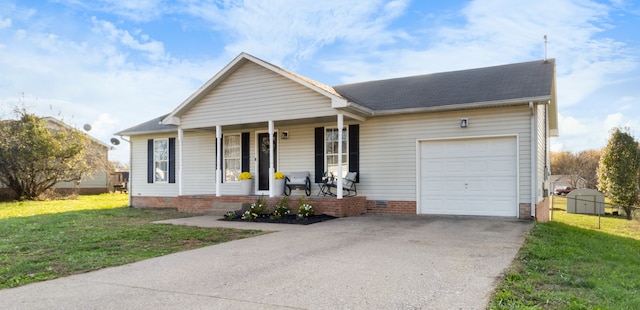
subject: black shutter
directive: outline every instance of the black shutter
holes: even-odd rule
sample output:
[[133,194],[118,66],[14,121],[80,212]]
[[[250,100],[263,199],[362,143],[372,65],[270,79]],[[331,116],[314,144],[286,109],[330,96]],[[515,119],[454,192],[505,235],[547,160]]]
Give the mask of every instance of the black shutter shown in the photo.
[[154,140],[152,139],[148,139],[148,144],[147,171],[147,183],[153,183],[154,181]]
[[315,183],[322,183],[322,177],[325,171],[324,162],[324,127],[316,127],[315,130],[315,144],[314,142],[315,148],[314,154],[315,168]]
[[241,168],[241,172],[246,172],[250,171],[250,133],[248,132],[243,132],[241,135]]
[[169,141],[169,146],[168,144],[169,150],[169,172],[168,170],[169,176],[169,183],[176,183],[175,169],[176,164],[174,163],[176,162],[175,157],[175,144],[176,138],[169,138],[168,143]]
[[348,130],[348,149],[349,147],[348,156],[348,160],[349,172],[357,172],[356,182],[359,182],[359,124],[349,125]]

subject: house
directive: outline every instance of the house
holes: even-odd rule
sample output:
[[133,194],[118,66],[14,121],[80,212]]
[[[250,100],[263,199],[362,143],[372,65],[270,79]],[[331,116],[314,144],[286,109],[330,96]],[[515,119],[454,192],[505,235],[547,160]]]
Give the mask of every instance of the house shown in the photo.
[[[80,194],[97,194],[109,192],[110,183],[108,171],[105,169],[98,169],[89,174],[83,176],[79,182],[60,182],[55,185],[55,191],[66,195],[75,193]],[[92,150],[95,154],[101,158],[100,161],[108,163],[108,153],[110,146],[88,135],[86,135],[90,138]],[[42,117],[47,123],[48,128],[54,130],[61,127],[74,130],[79,130],[53,117]],[[0,182],[0,200],[14,199],[15,193]]]
[[563,187],[570,187],[574,189],[579,189],[587,187],[587,180],[581,176],[575,175],[549,175],[549,179],[552,189]]
[[115,134],[131,138],[131,155],[130,204],[139,207],[174,207],[187,211],[201,211],[218,202],[251,201],[256,197],[241,197],[238,176],[242,171],[250,171],[254,177],[254,193],[272,197],[280,196],[272,190],[274,172],[310,171],[312,182],[320,183],[324,172],[343,176],[349,171],[358,172],[357,197],[343,197],[338,190],[337,197],[310,197],[319,207],[319,211],[340,216],[365,212],[427,214],[480,215],[546,219],[549,159],[549,138],[558,134],[555,80],[555,59],[543,60],[482,68],[340,85],[331,87],[276,66],[246,53],[242,53],[232,61],[171,112]]

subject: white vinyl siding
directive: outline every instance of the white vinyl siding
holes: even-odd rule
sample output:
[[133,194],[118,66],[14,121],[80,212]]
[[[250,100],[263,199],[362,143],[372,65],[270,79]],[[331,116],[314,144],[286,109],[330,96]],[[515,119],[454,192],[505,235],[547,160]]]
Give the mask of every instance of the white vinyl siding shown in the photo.
[[[211,195],[215,194],[215,179],[216,159],[215,155],[216,145],[215,131],[196,131],[192,132],[188,131],[183,134],[183,172],[183,195]],[[176,148],[179,149],[179,142],[176,140]],[[179,164],[179,158],[176,158],[177,167]],[[175,182],[179,182],[178,177]]]
[[[372,118],[360,124],[360,181],[357,194],[365,196],[370,200],[401,200],[416,201],[417,161],[416,157],[417,141],[432,139],[446,139],[504,135],[518,135],[519,147],[519,202],[530,202],[531,159],[530,114],[528,105],[521,106],[433,113],[427,113],[380,117]],[[469,118],[469,128],[460,128],[460,118]]]
[[[531,203],[531,168],[530,111],[527,104],[521,106],[498,108],[374,117],[362,122],[351,120],[345,121],[345,129],[350,124],[360,124],[360,181],[357,185],[359,196],[365,196],[370,200],[391,200],[416,201],[417,165],[417,143],[421,140],[513,135],[518,137],[519,203]],[[215,194],[215,131],[185,131],[183,157],[183,195]],[[297,125],[282,125],[275,122],[275,129],[279,132],[288,131],[288,139],[278,139],[278,170],[284,172],[309,171],[314,181],[314,127],[336,128],[336,122],[308,123]],[[177,196],[177,184],[146,184],[147,139],[173,137],[177,134],[132,137],[132,195],[155,196]],[[255,177],[255,144],[256,132],[266,132],[267,126],[250,131],[250,171]],[[221,186],[222,195],[237,195],[240,191],[239,182],[224,182]],[[460,118],[469,118],[469,128],[460,128]],[[239,134],[245,130],[225,131],[224,135]],[[313,183],[313,196],[317,193],[318,186]],[[180,167],[176,158],[176,172]]]
[[181,125],[183,129],[206,127],[214,125],[233,125],[249,123],[295,119],[302,119],[334,115],[338,114],[331,106],[331,99],[291,80],[253,63],[248,62],[240,67],[240,68],[181,116]]
[[[178,195],[178,183],[147,183],[147,161],[148,157],[147,152],[148,145],[147,143],[148,139],[166,139],[170,137],[177,137],[177,131],[176,133],[161,135],[150,135],[132,136],[130,145],[132,157],[131,168],[131,173],[130,177],[131,181],[131,195],[138,196],[151,196],[170,197]],[[176,160],[176,173],[180,167],[179,166],[178,160]],[[178,143],[176,139],[176,148]],[[176,155],[178,153],[176,149]]]
[[549,185],[545,179],[545,167],[548,165],[547,160],[547,134],[548,130],[546,126],[546,115],[547,105],[541,104],[536,106],[536,142],[537,146],[536,161],[537,164],[536,169],[536,203],[537,203],[543,200],[543,189],[542,185],[544,181],[547,189],[549,188]]

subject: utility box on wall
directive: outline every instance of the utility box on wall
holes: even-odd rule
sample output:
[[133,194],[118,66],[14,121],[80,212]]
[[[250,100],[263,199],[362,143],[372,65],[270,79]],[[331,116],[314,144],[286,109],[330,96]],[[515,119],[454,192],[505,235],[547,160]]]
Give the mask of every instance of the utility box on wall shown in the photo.
[[604,195],[598,191],[594,189],[577,189],[572,191],[566,196],[567,200],[567,213],[590,214],[604,214]]

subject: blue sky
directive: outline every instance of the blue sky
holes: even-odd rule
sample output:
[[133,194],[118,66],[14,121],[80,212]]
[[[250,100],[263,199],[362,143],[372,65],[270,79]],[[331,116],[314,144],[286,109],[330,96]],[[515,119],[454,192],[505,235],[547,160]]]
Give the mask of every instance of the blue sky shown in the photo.
[[[640,5],[633,1],[546,0],[534,1],[494,0],[457,1],[341,1],[267,0],[245,1],[223,0],[128,0],[81,1],[77,0],[1,0],[0,5],[0,116],[8,117],[12,106],[23,101],[35,114],[56,116],[75,126],[92,125],[91,135],[108,142],[113,133],[169,112],[242,51],[329,85],[544,59],[543,35],[548,35],[548,58],[556,58],[560,137],[552,139],[553,150],[579,151],[604,147],[612,127],[627,126],[637,139],[640,133]],[[128,146],[124,143],[111,152],[111,159],[123,162],[128,161]]]

